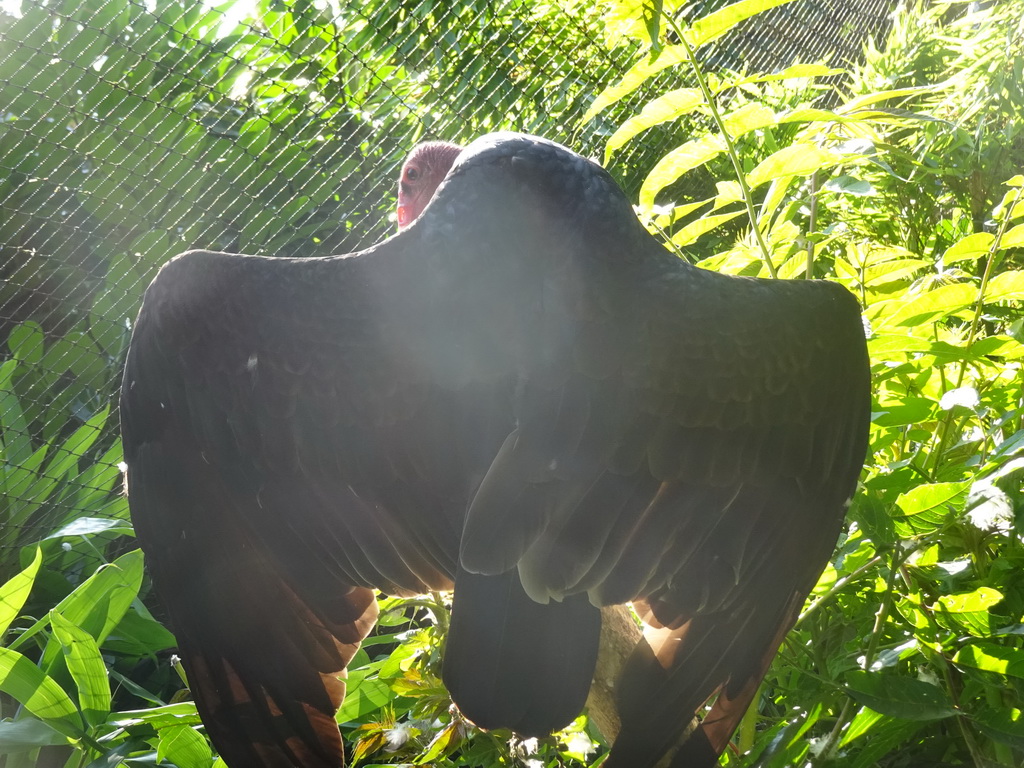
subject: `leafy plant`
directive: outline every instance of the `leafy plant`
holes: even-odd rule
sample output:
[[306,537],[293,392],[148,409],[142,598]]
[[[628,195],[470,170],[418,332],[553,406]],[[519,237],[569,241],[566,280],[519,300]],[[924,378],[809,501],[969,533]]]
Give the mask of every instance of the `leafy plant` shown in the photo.
[[[796,80],[796,94],[814,94],[814,79],[833,74],[821,65],[799,65],[774,75],[706,76],[694,69],[699,87],[666,92],[624,123],[608,142],[609,154],[656,124],[700,113],[709,127],[658,162],[640,188],[640,212],[691,258],[707,268],[752,275],[832,277],[849,287],[864,304],[876,397],[869,463],[837,552],[742,727],[728,765],[896,766],[966,762],[975,765],[1018,765],[1022,757],[1021,672],[1020,515],[1024,498],[1024,392],[1021,374],[1024,272],[1012,268],[1024,240],[1021,167],[1017,69],[993,66],[1008,46],[1020,46],[1021,3],[1009,2],[961,16],[948,4],[899,14],[886,53],[870,52],[865,70],[855,74],[846,99],[828,111],[805,101],[767,105],[763,97],[772,82]],[[659,24],[645,24],[650,54],[593,102],[591,117],[666,67],[695,64],[694,49],[737,20],[771,4],[744,0],[684,29],[666,3]],[[711,199],[674,204],[660,197],[679,176],[723,158],[731,168]],[[935,66],[924,75],[915,70],[922,51],[934,54]],[[723,224],[742,221],[740,236],[723,234]],[[652,32],[671,30],[675,43],[655,39]],[[766,152],[750,156],[751,139]],[[760,91],[749,103],[735,94]]]

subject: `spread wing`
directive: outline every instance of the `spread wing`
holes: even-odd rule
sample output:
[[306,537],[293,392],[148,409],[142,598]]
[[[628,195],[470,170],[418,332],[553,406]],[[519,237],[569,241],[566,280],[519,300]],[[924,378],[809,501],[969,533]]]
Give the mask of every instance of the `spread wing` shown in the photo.
[[[134,334],[124,378],[121,409],[133,517],[160,595],[170,614],[201,715],[222,755],[233,766],[338,766],[343,758],[334,714],[344,695],[343,671],[377,616],[371,585],[397,593],[450,588],[459,520],[449,505],[451,467],[437,466],[449,454],[399,438],[423,426],[416,410],[430,394],[422,379],[379,352],[386,323],[375,315],[372,292],[353,291],[333,277],[335,264],[190,253],[168,264],[148,291]],[[414,493],[417,515],[409,514]],[[442,403],[434,415],[444,419]]]
[[755,281],[719,276],[684,266],[647,236],[608,174],[562,147],[529,137],[501,135],[477,142],[463,154],[422,216],[398,236],[351,258],[278,259],[196,252],[169,263],[148,290],[129,351],[121,403],[131,508],[140,540],[178,637],[197,705],[216,745],[231,766],[338,766],[344,758],[333,715],[344,693],[342,672],[375,619],[371,587],[397,594],[456,586],[443,675],[455,701],[478,724],[540,734],[565,725],[581,709],[591,679],[600,626],[597,606],[634,599],[651,627],[618,688],[623,729],[610,757],[614,766],[650,767],[676,744],[694,712],[717,691],[713,713],[682,747],[676,760],[713,760],[725,744],[832,547],[866,447],[867,386],[863,336],[853,298],[830,284]]
[[559,337],[544,337],[554,348],[526,375],[517,392],[515,432],[499,451],[469,509],[461,544],[461,564],[472,573],[495,574],[515,567],[529,596],[543,603],[585,591],[596,606],[633,601],[650,628],[617,685],[622,728],[608,764],[616,766],[652,766],[679,742],[693,714],[717,693],[715,708],[679,749],[674,766],[714,765],[833,548],[866,453],[869,412],[868,362],[858,304],[843,287],[819,281],[773,281],[728,277],[693,268],[672,257],[634,223],[615,188],[595,191],[596,183],[579,195],[589,210],[605,210],[586,223],[602,222],[597,236],[581,236],[564,256],[546,312]]

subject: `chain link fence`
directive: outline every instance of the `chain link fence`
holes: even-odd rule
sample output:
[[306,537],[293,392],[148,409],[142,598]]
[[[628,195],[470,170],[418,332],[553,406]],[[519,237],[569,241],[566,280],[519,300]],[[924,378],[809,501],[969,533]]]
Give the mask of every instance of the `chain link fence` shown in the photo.
[[[622,76],[637,57],[634,46],[616,43],[611,22],[588,3],[533,0],[474,0],[453,4],[436,2],[269,0],[229,3],[182,0],[42,0],[0,3],[0,399],[4,491],[0,505],[0,583],[17,568],[21,546],[44,541],[56,570],[67,575],[108,558],[130,526],[121,486],[116,400],[123,356],[143,290],[162,262],[189,247],[289,256],[314,256],[358,250],[390,233],[398,166],[416,141],[433,138],[467,141],[488,130],[511,129],[541,134],[597,157],[619,118],[644,100],[644,91],[583,127],[581,118],[595,95]],[[755,17],[702,53],[706,67],[773,71],[797,61],[828,60],[841,66],[855,60],[868,38],[882,39],[890,6],[886,0],[798,0]],[[685,136],[685,126],[658,129],[617,157],[613,172],[628,185]],[[726,3],[697,1],[684,14],[692,20]],[[672,69],[654,87],[686,77]]]

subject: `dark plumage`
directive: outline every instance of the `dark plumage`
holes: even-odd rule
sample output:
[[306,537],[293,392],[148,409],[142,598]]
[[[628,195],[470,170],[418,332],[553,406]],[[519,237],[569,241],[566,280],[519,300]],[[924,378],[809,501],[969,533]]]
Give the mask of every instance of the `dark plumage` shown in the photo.
[[721,752],[833,547],[866,450],[869,397],[867,359],[857,303],[840,285],[815,281],[768,281],[724,276],[688,266],[661,247],[639,224],[624,196],[605,170],[558,145],[528,136],[497,133],[467,147],[425,212],[401,233],[357,255],[316,259],[278,259],[208,252],[185,253],[164,267],[147,292],[128,355],[121,405],[132,514],[159,591],[167,605],[201,715],[218,749],[232,768],[341,765],[342,749],[333,714],[345,691],[338,678],[375,619],[372,587],[396,594],[456,588],[443,678],[464,714],[483,727],[509,727],[531,736],[562,727],[581,709],[589,686],[600,628],[597,606],[633,600],[650,627],[617,686],[622,728],[606,767],[647,768],[673,748],[704,701],[720,692],[711,713],[678,750],[673,766],[709,766]]

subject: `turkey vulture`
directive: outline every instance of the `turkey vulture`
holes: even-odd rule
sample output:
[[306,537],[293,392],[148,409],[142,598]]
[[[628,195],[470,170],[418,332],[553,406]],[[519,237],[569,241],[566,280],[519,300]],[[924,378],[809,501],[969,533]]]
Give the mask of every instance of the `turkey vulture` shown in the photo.
[[461,146],[448,142],[438,141],[420,143],[409,154],[403,164],[400,174],[397,210],[397,222],[400,230],[405,228],[420,215],[462,150]]
[[[177,637],[200,715],[229,766],[337,768],[344,760],[334,714],[344,695],[343,672],[377,615],[372,588],[399,595],[454,588],[454,605],[442,676],[461,712],[480,726],[543,735],[572,721],[588,693],[600,630],[600,606],[631,601],[648,625],[616,688],[622,725],[606,767],[649,768],[674,749],[673,767],[714,765],[833,548],[866,451],[870,380],[857,301],[836,283],[735,278],[688,266],[657,243],[641,226],[621,190],[601,167],[555,143],[519,134],[494,134],[475,141],[460,156],[424,213],[398,234],[356,255],[281,259],[193,250],[167,263],[147,290],[128,354],[120,404],[132,516]],[[698,727],[689,722],[717,694]]]

